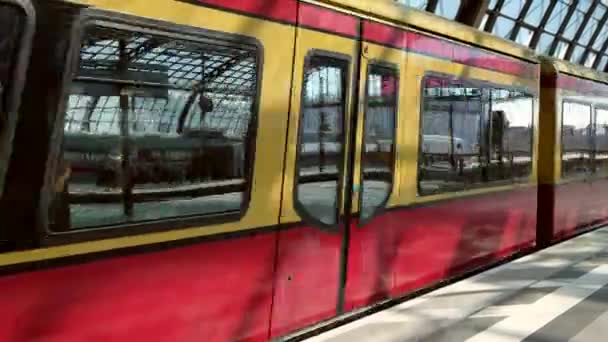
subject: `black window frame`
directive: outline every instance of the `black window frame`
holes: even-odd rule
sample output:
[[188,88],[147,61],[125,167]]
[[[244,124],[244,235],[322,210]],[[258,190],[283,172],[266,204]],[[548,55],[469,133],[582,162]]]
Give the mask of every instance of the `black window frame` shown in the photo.
[[[365,73],[365,95],[364,106],[365,110],[363,114],[363,131],[361,144],[360,167],[360,178],[361,190],[359,194],[359,220],[358,224],[361,226],[368,223],[387,209],[386,205],[390,199],[394,192],[395,174],[397,167],[397,158],[398,142],[397,138],[400,108],[399,106],[400,98],[400,88],[401,84],[400,65],[398,64],[387,62],[381,59],[370,59],[367,64],[367,69]],[[361,213],[363,208],[363,196],[365,191],[364,180],[365,182],[364,167],[364,158],[366,146],[366,136],[365,132],[368,115],[367,110],[369,107],[369,77],[373,67],[375,67],[391,71],[392,75],[396,77],[395,102],[395,107],[393,115],[393,139],[392,144],[393,146],[391,156],[390,189],[381,203],[370,213],[369,217],[362,217]]]
[[[302,71],[300,101],[294,170],[293,177],[292,199],[295,211],[303,220],[312,224],[320,228],[332,232],[338,230],[342,221],[341,212],[343,205],[343,195],[345,173],[347,169],[344,161],[346,156],[347,136],[349,126],[347,120],[349,106],[354,105],[349,102],[350,92],[353,91],[349,81],[353,66],[351,56],[327,50],[312,48],[306,54]],[[312,59],[320,57],[333,60],[334,64],[327,64],[343,67],[344,73],[341,80],[342,86],[343,101],[342,105],[343,109],[342,128],[342,147],[339,156],[340,163],[337,164],[338,174],[336,193],[336,222],[331,224],[323,222],[308,211],[298,198],[299,175],[300,169],[302,144],[304,124],[304,98],[306,89],[305,84],[306,71],[310,64]]]
[[4,97],[8,100],[0,106],[0,195],[0,199],[3,193],[5,177],[9,167],[10,158],[12,151],[12,143],[16,128],[19,115],[19,110],[27,76],[27,71],[29,64],[36,24],[36,13],[33,4],[28,0],[0,0],[0,4],[8,6],[13,6],[23,11],[25,17],[25,21],[19,42],[15,57],[15,66],[12,72],[13,81],[9,89],[9,93]]
[[[533,173],[534,166],[537,162],[537,155],[535,155],[534,144],[536,132],[536,123],[534,120],[536,112],[536,104],[539,100],[539,90],[525,86],[507,85],[484,80],[462,77],[459,75],[433,71],[425,71],[420,83],[419,92],[420,99],[419,106],[418,146],[416,166],[416,198],[427,198],[440,195],[453,195],[466,194],[470,191],[497,188],[509,185],[524,185],[531,184],[531,177]],[[531,157],[530,166],[530,172],[527,176],[517,180],[513,178],[474,183],[472,187],[449,191],[443,191],[432,193],[421,193],[420,188],[421,183],[420,172],[422,148],[423,136],[424,93],[426,82],[428,78],[441,78],[445,80],[452,81],[456,80],[475,87],[481,88],[488,92],[487,98],[488,111],[492,113],[492,105],[491,92],[494,90],[505,90],[525,93],[532,100],[531,107],[531,119],[530,152]],[[479,133],[486,136],[481,137],[485,143],[489,143],[489,135],[484,133],[483,128]],[[479,172],[483,172],[483,167],[479,167]]]
[[[262,42],[254,37],[177,24],[165,21],[97,9],[83,9],[75,21],[71,34],[67,60],[68,69],[62,83],[62,97],[59,101],[51,139],[53,141],[45,173],[40,210],[41,219],[37,228],[39,232],[41,245],[58,245],[78,241],[85,241],[102,239],[206,226],[240,221],[247,213],[250,206],[255,174],[254,173],[257,138],[259,123],[261,88],[264,69],[264,48]],[[53,184],[58,168],[58,161],[62,158],[65,115],[71,84],[79,66],[80,44],[89,26],[94,26],[136,32],[146,32],[163,37],[200,42],[210,39],[217,39],[223,42],[235,45],[244,44],[255,47],[257,77],[256,94],[253,98],[250,127],[251,135],[244,152],[250,156],[246,161],[246,179],[240,211],[233,213],[219,213],[203,214],[190,217],[174,217],[145,222],[133,222],[97,228],[87,228],[56,232],[50,229],[49,213],[53,197]]]
[[[595,142],[595,111],[593,103],[584,101],[568,99],[566,98],[561,100],[561,113],[559,133],[560,137],[559,151],[560,155],[560,183],[566,183],[579,181],[593,177],[594,172],[591,170],[594,164]],[[564,172],[564,129],[564,122],[565,104],[569,103],[587,106],[589,107],[590,119],[590,125],[588,133],[591,149],[588,163],[588,167],[592,172],[578,173],[574,175],[565,175]]]

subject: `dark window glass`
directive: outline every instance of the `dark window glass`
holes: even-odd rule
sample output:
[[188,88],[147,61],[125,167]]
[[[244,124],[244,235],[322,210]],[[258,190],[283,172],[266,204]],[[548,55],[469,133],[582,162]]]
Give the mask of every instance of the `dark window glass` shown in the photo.
[[[0,116],[5,114],[8,109],[9,101],[9,95],[12,89],[11,87],[16,66],[20,43],[25,26],[26,20],[26,16],[22,9],[15,6],[0,2]],[[0,121],[0,130],[2,127],[2,122]],[[0,117],[0,120],[6,119]]]
[[343,158],[343,142],[347,63],[339,59],[317,56],[308,58],[305,69],[300,124],[296,187],[296,206],[301,213],[318,220],[324,224],[331,225],[337,223],[338,215],[338,191],[341,179]]
[[568,178],[575,177],[584,175],[590,172],[590,161],[593,148],[591,134],[591,105],[569,102],[563,102],[562,132],[562,178]]
[[597,108],[596,111],[595,134],[595,172],[601,177],[608,176],[608,109]]
[[418,191],[420,195],[425,195],[462,190],[472,187],[481,182],[481,165],[485,163],[485,148],[482,137],[485,136],[483,121],[488,106],[487,96],[482,88],[472,86],[457,80],[437,77],[426,77],[424,81],[421,125]]
[[63,154],[58,167],[52,218],[56,231],[213,214],[238,213],[244,206],[250,181],[251,155],[255,125],[255,100],[257,96],[257,49],[250,45],[232,45],[225,41],[200,37],[195,41],[94,26],[87,29],[80,50],[79,69],[69,89],[64,126]]
[[532,152],[533,114],[534,106],[532,96],[521,92],[503,89],[493,89],[491,101],[491,120],[487,121],[490,145],[489,154],[489,164],[487,168],[488,180],[493,181],[507,180],[512,181],[526,181],[532,170]]
[[368,72],[366,106],[364,121],[364,135],[362,159],[362,174],[361,219],[372,217],[374,211],[385,204],[392,190],[394,166],[395,134],[395,127],[398,97],[398,74],[396,70],[374,65],[370,65]]

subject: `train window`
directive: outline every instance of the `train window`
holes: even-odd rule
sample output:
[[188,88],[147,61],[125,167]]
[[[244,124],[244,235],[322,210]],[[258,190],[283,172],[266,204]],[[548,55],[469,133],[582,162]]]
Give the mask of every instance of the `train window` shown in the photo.
[[87,27],[81,45],[77,71],[69,87],[64,123],[63,151],[56,176],[55,197],[51,210],[52,229],[59,231],[181,218],[194,218],[211,214],[239,214],[246,203],[251,182],[250,175],[252,156],[258,81],[258,47],[241,42],[237,45],[224,40],[208,37],[177,38],[140,29],[131,31],[94,25]]
[[424,78],[419,159],[418,168],[418,194],[427,195],[463,190],[481,183],[481,165],[485,163],[483,137],[483,116],[488,106],[487,93],[484,89],[456,80],[434,76],[429,76]]
[[338,193],[343,161],[344,119],[346,92],[347,62],[339,59],[315,55],[307,58],[304,74],[300,120],[295,199],[296,209],[304,216],[310,217],[326,225],[336,224],[338,219]]
[[528,182],[532,168],[533,122],[534,100],[533,96],[523,91],[497,88],[484,83],[431,76],[424,79],[420,145],[418,195],[427,195],[457,191],[485,186],[495,186],[505,182]]
[[489,152],[488,181],[499,181],[503,180],[516,181],[526,181],[532,171],[533,117],[534,104],[532,96],[524,92],[504,89],[492,89],[490,120],[487,122],[489,135]]
[[594,162],[595,164],[594,171],[602,176],[608,176],[608,109],[596,108],[595,135],[594,133],[595,141]]
[[367,83],[366,109],[364,119],[364,137],[362,155],[362,190],[360,215],[362,219],[370,218],[378,208],[383,207],[391,193],[393,184],[395,140],[395,126],[397,110],[398,92],[398,70],[377,65],[370,65],[368,72]]
[[562,178],[570,178],[585,175],[591,171],[590,166],[591,156],[593,148],[592,144],[591,125],[591,105],[583,104],[572,102],[563,102],[562,132]]

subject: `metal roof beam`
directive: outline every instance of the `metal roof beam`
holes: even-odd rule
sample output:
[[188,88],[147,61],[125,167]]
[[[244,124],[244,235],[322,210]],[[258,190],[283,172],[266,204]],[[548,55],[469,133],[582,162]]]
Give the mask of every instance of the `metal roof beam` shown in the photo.
[[[608,8],[600,20],[597,28],[590,39],[590,40],[584,53],[582,59],[586,60],[589,54],[592,50],[593,46],[597,40],[603,28],[608,21]],[[592,65],[592,68],[597,68],[600,62],[602,55],[598,54]]]
[[522,9],[519,14],[514,26],[511,32],[509,39],[516,42],[517,36],[521,28],[525,18],[534,0],[527,0],[522,8]]
[[478,28],[482,20],[488,9],[489,5],[489,0],[462,0],[459,9],[455,18],[455,21],[477,28]]
[[572,2],[568,8],[567,15],[566,13],[565,19],[560,26],[556,34],[556,38],[551,45],[548,53],[550,56],[554,56],[556,50],[559,42],[563,35],[563,33],[567,27],[570,21],[573,16],[577,6],[578,6],[579,0],[572,0]]
[[544,28],[548,22],[555,7],[557,3],[557,0],[552,0],[547,9],[537,28],[534,31],[534,33],[530,42],[529,47],[532,49],[536,49],[536,45],[537,46]]
[[[574,43],[578,42],[591,18],[593,13],[596,9],[600,2],[600,0],[593,0],[593,1],[587,12],[584,17],[583,21],[575,34],[572,40],[573,44],[569,46],[564,57],[565,60],[570,60],[575,47]],[[579,61],[573,61],[571,62],[582,64],[580,59]],[[584,59],[581,60],[584,61]]]
[[502,8],[505,2],[505,0],[498,0],[495,6],[495,8],[490,11],[488,11],[488,18],[483,29],[484,31],[488,32],[492,32],[493,29],[495,25],[498,15],[498,14]]
[[435,13],[436,9],[438,5],[439,0],[428,0],[425,10],[432,13]]

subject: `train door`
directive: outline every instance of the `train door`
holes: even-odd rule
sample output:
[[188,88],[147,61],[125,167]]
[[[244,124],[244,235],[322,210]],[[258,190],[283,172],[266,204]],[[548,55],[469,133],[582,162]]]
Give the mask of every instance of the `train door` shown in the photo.
[[[289,128],[278,245],[276,281],[271,324],[271,336],[279,336],[340,314],[352,308],[347,303],[347,284],[350,241],[349,237],[361,214],[363,225],[379,213],[378,209],[385,205],[393,184],[391,171],[394,160],[395,104],[400,54],[384,54],[383,48],[368,49],[362,38],[363,23],[359,18],[320,7],[300,3]],[[375,108],[377,115],[365,116],[370,106]]]
[[0,197],[4,187],[4,177],[8,168],[11,151],[11,145],[17,120],[17,114],[20,102],[27,66],[29,62],[30,49],[35,25],[34,9],[28,0],[0,0]]
[[343,291],[345,282],[348,224],[350,220],[350,193],[348,185],[352,183],[352,140],[356,118],[351,117],[357,90],[360,22],[358,18],[328,9],[299,2],[299,15],[294,63],[291,105],[285,167],[275,282],[275,289],[271,321],[271,337],[280,336],[339,314],[343,309]]

